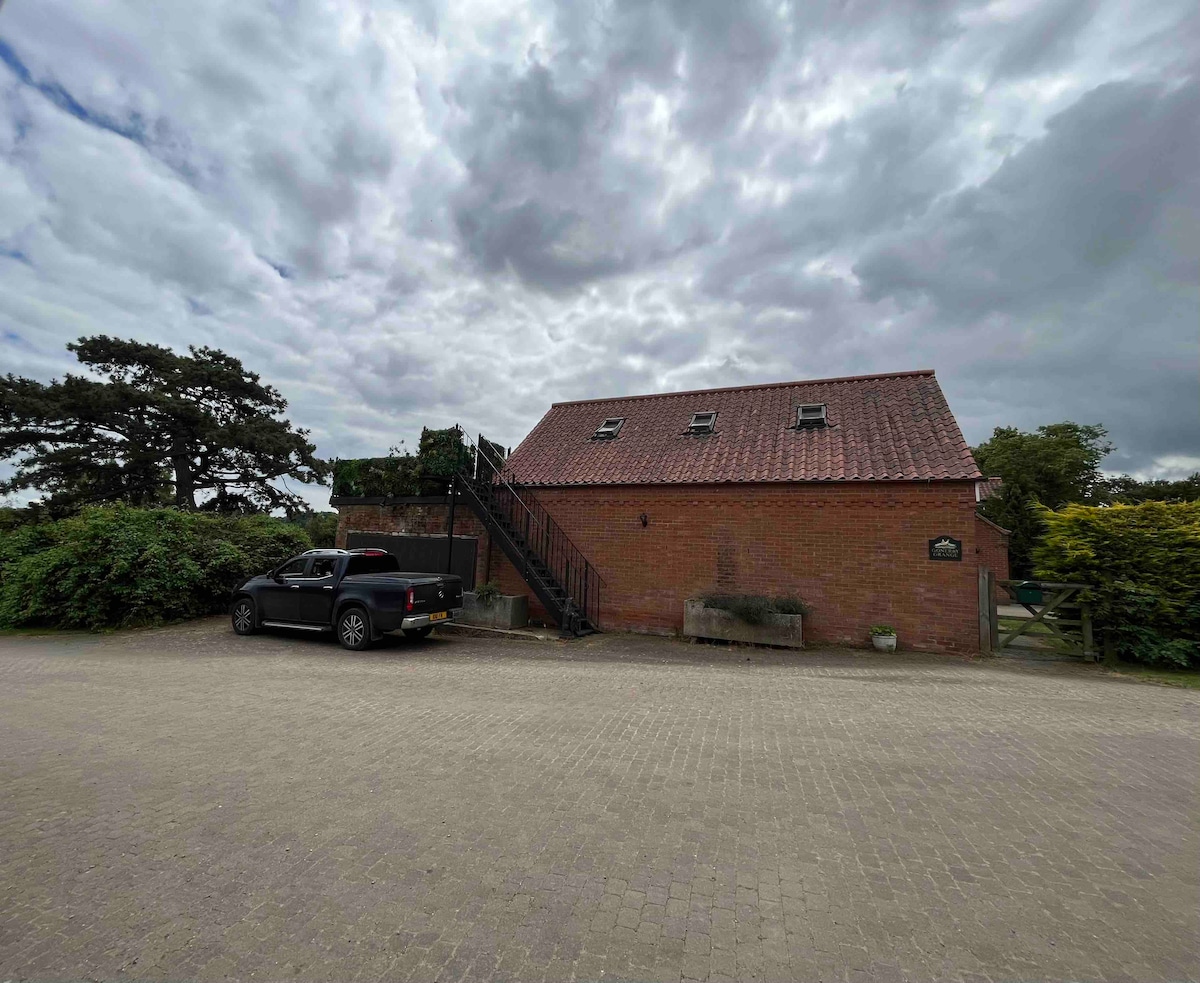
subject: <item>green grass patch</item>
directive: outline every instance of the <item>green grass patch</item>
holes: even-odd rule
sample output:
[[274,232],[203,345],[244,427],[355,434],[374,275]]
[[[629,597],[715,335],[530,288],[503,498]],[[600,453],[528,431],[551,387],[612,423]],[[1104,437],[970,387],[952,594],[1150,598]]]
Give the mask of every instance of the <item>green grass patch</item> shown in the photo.
[[1120,662],[1111,665],[1105,664],[1101,667],[1111,674],[1138,679],[1142,681],[1189,689],[1200,689],[1200,669],[1171,669],[1148,666],[1132,663]]

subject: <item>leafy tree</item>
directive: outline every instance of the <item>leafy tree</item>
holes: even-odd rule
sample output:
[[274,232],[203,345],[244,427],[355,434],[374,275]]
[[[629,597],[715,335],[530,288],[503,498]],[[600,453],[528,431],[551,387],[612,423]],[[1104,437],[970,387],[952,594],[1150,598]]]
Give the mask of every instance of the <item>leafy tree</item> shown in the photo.
[[1103,485],[1104,497],[1111,502],[1130,505],[1153,501],[1178,502],[1191,502],[1200,501],[1200,471],[1184,479],[1173,481],[1158,479],[1142,482],[1128,475],[1105,479]]
[[1004,484],[997,495],[985,500],[977,511],[1009,532],[1009,562],[1011,575],[1018,578],[1031,576],[1033,569],[1033,552],[1043,533],[1043,522],[1037,510],[1037,501],[1018,480]]
[[288,405],[280,393],[243,367],[241,361],[216,349],[191,347],[185,356],[164,347],[102,336],[86,337],[67,346],[82,363],[105,380],[73,375],[46,384],[10,375],[0,379],[0,458],[22,455],[13,478],[0,484],[0,492],[34,487],[49,496],[48,504],[56,513],[97,501],[120,501],[135,505],[173,504],[188,510],[197,508],[197,495],[207,496],[209,509],[240,512],[281,508],[292,512],[306,508],[301,498],[274,485],[276,479],[291,478],[303,483],[323,483],[329,470],[326,463],[316,458],[306,430],[296,429],[281,415]]
[[1098,503],[1103,497],[1103,476],[1098,465],[1113,450],[1103,426],[1064,422],[1040,427],[1033,433],[1002,427],[995,429],[991,439],[973,449],[974,458],[985,476],[1000,476],[1006,483],[1019,484],[1027,494],[1048,508],[1057,509],[1068,503]]
[[304,530],[314,548],[329,548],[335,545],[339,515],[335,512],[304,512],[289,517],[288,521]]
[[1011,573],[1019,578],[1032,575],[1034,550],[1042,535],[1042,521],[1035,509],[1039,503],[1055,510],[1070,502],[1098,502],[1104,496],[1104,479],[1098,465],[1112,449],[1104,427],[1065,422],[1039,427],[1033,434],[1009,427],[996,428],[990,440],[971,450],[984,476],[1001,476],[1003,485],[999,493],[983,502],[979,510],[984,516],[1010,531],[1009,548]]

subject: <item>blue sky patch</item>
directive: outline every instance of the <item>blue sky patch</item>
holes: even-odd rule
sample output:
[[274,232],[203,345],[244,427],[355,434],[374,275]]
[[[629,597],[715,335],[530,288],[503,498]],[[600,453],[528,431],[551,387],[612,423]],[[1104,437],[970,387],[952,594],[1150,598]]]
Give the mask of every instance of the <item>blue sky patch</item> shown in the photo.
[[0,38],[0,59],[13,73],[21,83],[37,91],[59,108],[83,122],[95,127],[106,130],[142,145],[146,142],[145,120],[137,113],[132,114],[128,122],[120,122],[107,115],[91,111],[81,103],[63,86],[55,82],[46,82],[35,80],[28,68],[10,45]]

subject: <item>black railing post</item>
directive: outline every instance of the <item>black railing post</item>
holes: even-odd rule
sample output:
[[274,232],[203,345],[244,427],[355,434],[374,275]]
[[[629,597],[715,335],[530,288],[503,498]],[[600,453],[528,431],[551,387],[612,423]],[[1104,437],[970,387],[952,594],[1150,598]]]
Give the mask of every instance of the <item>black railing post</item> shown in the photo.
[[455,521],[455,512],[457,485],[456,487],[457,477],[451,479],[450,488],[450,498],[448,528],[447,562],[446,573],[451,575],[452,571],[454,525]]

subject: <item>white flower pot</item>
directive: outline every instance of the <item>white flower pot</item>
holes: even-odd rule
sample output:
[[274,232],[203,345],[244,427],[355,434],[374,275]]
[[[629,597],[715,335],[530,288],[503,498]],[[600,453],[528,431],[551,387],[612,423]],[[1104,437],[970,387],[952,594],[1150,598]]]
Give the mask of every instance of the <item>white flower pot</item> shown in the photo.
[[897,636],[893,635],[872,635],[872,644],[876,650],[884,652],[891,652],[895,651],[897,643]]

